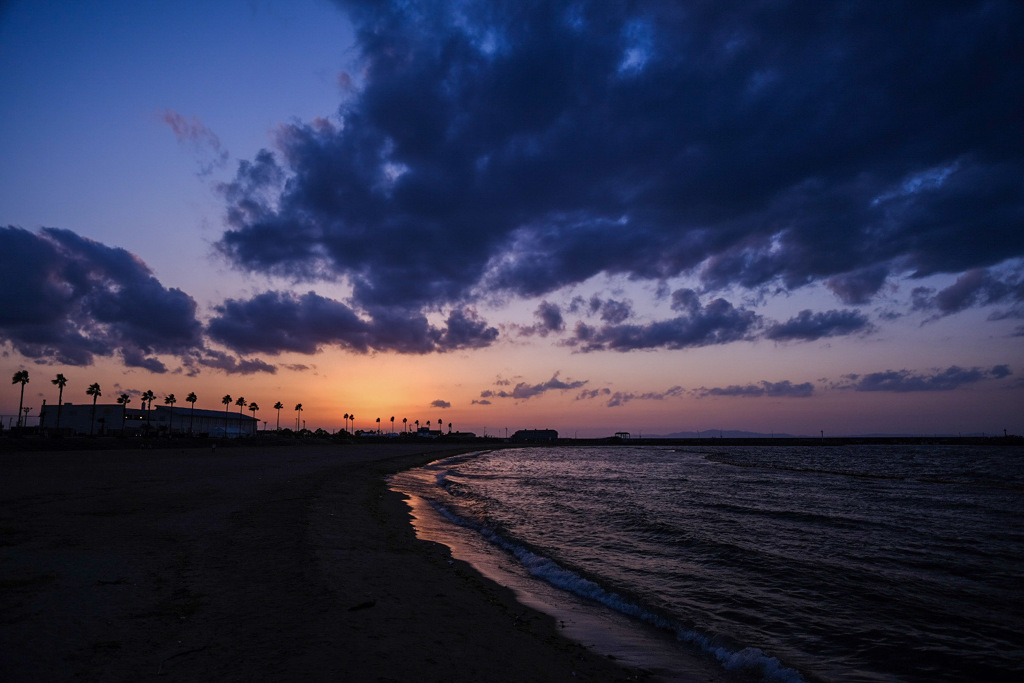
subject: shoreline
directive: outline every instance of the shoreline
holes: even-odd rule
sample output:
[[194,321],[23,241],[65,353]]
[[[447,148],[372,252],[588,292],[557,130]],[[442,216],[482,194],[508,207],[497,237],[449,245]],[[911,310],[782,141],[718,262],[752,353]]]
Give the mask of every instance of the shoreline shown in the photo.
[[6,452],[0,455],[0,642],[0,668],[6,680],[135,680],[164,675],[176,680],[493,680],[642,680],[644,676],[563,637],[553,619],[520,604],[512,593],[451,556],[446,546],[416,539],[405,497],[387,489],[384,475],[430,462],[464,448],[451,445],[299,446],[104,451]]
[[[680,642],[672,630],[648,623],[567,589],[557,587],[534,573],[511,553],[474,528],[454,523],[449,512],[441,512],[429,500],[438,473],[434,466],[446,458],[441,458],[421,467],[403,470],[388,477],[389,490],[403,494],[411,511],[411,522],[418,538],[446,546],[454,558],[465,561],[485,578],[512,591],[518,602],[553,619],[562,635],[635,671],[642,671],[652,682],[699,683],[710,681],[734,683],[747,679],[728,670],[706,653]],[[469,457],[487,456],[488,450],[472,450]]]

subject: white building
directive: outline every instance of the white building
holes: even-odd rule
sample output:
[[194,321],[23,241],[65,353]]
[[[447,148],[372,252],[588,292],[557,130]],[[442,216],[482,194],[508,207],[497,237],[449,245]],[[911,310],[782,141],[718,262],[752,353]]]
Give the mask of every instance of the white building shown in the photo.
[[[65,403],[60,409],[60,429],[62,433],[82,434],[139,436],[145,434],[203,435],[233,438],[256,435],[258,420],[251,415],[240,415],[238,410],[218,410],[193,409],[189,404],[184,407],[154,406],[151,411],[140,408],[127,408],[120,404],[95,404],[95,414],[93,404],[79,404]],[[47,405],[42,408],[39,418],[41,429],[51,431],[57,429],[58,409],[57,405]]]

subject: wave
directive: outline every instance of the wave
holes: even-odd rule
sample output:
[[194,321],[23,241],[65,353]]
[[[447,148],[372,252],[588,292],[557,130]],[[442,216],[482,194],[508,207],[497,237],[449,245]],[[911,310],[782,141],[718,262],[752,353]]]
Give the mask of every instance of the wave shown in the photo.
[[[784,683],[803,683],[804,679],[798,671],[785,666],[777,659],[754,647],[735,648],[722,644],[719,639],[679,625],[571,570],[561,566],[557,562],[503,536],[491,528],[474,522],[455,513],[435,500],[430,500],[431,507],[453,524],[476,532],[491,544],[510,554],[533,576],[555,587],[581,597],[601,604],[620,613],[640,620],[648,624],[673,633],[678,641],[688,644],[713,657],[727,670],[759,675],[763,680]],[[444,482],[447,471],[438,475],[438,484]]]

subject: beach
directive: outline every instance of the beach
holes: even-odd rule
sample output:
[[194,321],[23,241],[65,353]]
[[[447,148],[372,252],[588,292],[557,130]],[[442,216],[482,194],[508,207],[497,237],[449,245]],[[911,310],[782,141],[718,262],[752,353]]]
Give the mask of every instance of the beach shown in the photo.
[[402,495],[388,490],[383,479],[389,473],[425,463],[452,452],[450,446],[396,445],[292,445],[0,453],[0,678],[6,681],[114,681],[143,680],[482,681],[639,680],[645,676],[562,636],[555,620],[520,605],[511,593],[450,556],[447,547],[416,539]]

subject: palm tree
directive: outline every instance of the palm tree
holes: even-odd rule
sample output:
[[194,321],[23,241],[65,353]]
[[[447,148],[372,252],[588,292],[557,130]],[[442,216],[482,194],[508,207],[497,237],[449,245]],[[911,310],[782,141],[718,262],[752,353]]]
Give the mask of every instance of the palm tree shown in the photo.
[[60,426],[62,405],[62,396],[63,390],[67,383],[67,379],[61,374],[57,374],[55,379],[51,380],[51,383],[59,387],[58,407],[56,427],[59,433]]
[[355,430],[354,428],[355,422],[355,418],[354,414],[350,414],[349,416],[351,423],[351,431],[353,434]]
[[101,389],[99,383],[92,383],[87,389],[85,393],[93,397],[93,402],[91,414],[90,436],[93,436],[94,430],[96,401],[101,394]]
[[452,430],[452,424],[450,421],[448,424],[448,433],[451,434]]
[[345,413],[343,417],[345,421],[345,426],[347,432],[348,429],[348,424],[349,414],[347,413]]
[[395,417],[393,416],[392,415],[390,419],[391,423],[391,433],[394,433],[394,427]]
[[407,418],[403,418],[403,431],[408,434],[407,427],[408,422]]
[[150,429],[150,418],[152,405],[152,401],[155,399],[155,395],[152,390],[148,390],[142,394],[141,399],[146,408],[147,431],[147,435]]
[[[256,418],[256,413],[259,409],[257,402],[253,402],[249,406],[249,410],[253,413],[254,421]],[[259,423],[254,423],[254,436],[256,436],[256,430],[257,432],[256,425]]]
[[131,402],[131,399],[129,395],[123,392],[116,400],[117,403],[123,405],[123,409],[122,428],[121,432],[123,437],[124,433],[126,420],[127,404]]
[[375,419],[378,426],[378,436],[380,433],[380,424],[381,420],[379,417]]
[[277,431],[280,431],[280,410],[284,408],[284,406],[282,402],[279,401],[275,403],[274,407],[277,411]]
[[197,396],[194,392],[190,392],[186,398],[186,402],[190,402],[191,406],[189,429],[190,435],[194,433],[193,427],[194,409],[195,404],[198,400]]
[[241,437],[242,423],[241,418],[243,409],[247,404],[246,400],[240,395],[236,401],[235,400],[235,405],[239,406],[240,410],[239,412],[240,416],[239,427],[239,437]]
[[171,436],[173,433],[173,405],[178,401],[173,393],[166,396],[164,402],[166,404],[169,406],[169,419],[168,436]]
[[414,423],[416,426],[417,434],[418,432],[420,423],[418,419],[414,421]]
[[231,404],[233,399],[230,395],[226,395],[222,398],[222,402],[225,406],[225,423],[224,436],[227,437],[228,427],[228,409]]
[[12,380],[12,384],[21,384],[21,397],[19,401],[18,421],[16,425],[20,428],[22,425],[22,418],[24,390],[24,386],[29,382],[29,374],[27,370],[22,370],[14,373]]
[[296,415],[296,431],[299,432],[299,423],[300,415],[303,409],[303,407],[301,403],[295,405]]

